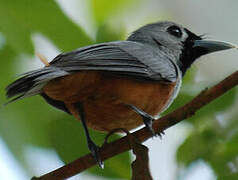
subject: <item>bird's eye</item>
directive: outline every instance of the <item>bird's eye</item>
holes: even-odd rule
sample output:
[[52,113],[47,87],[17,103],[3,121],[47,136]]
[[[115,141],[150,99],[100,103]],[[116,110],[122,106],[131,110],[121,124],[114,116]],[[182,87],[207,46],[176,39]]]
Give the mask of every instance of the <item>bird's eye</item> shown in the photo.
[[182,33],[181,29],[177,26],[173,25],[174,26],[170,26],[167,30],[167,32],[174,36],[178,38],[182,37]]

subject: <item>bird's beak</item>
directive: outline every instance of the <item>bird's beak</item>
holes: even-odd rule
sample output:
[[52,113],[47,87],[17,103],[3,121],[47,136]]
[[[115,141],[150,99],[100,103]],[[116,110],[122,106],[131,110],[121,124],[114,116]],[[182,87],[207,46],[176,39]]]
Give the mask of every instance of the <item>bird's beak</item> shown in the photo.
[[221,41],[211,40],[195,40],[194,43],[193,48],[197,48],[201,49],[200,48],[206,52],[205,54],[206,54],[218,51],[225,50],[233,48],[238,48],[238,46],[231,43]]

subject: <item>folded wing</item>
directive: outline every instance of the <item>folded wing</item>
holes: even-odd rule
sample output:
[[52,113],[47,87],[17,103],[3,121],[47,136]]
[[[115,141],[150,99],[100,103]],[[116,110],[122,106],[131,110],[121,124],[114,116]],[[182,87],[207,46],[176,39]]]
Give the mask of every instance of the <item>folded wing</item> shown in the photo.
[[50,80],[84,70],[95,71],[105,71],[123,76],[128,76],[140,80],[148,80],[173,82],[176,81],[177,75],[177,67],[169,57],[158,49],[156,50],[150,46],[135,42],[129,41],[117,41],[115,42],[105,43],[84,47],[68,53],[64,53],[59,55],[51,61],[50,66],[46,67],[23,74],[23,76],[15,81],[6,88],[8,98],[16,97],[9,102],[11,102],[21,98],[27,97],[42,93],[42,89]]

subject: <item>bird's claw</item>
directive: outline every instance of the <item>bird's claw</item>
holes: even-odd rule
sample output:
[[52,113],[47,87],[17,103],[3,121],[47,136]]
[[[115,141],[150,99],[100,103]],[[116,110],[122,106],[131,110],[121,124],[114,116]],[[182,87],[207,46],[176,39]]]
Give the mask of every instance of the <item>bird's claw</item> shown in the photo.
[[157,132],[156,134],[152,126],[153,122],[155,119],[154,120],[153,116],[150,115],[145,113],[143,117],[143,120],[146,127],[152,134],[152,135],[156,137],[159,136],[162,140],[162,135],[166,134],[163,132],[165,131]]
[[101,158],[99,154],[99,148],[93,141],[89,140],[88,143],[88,147],[91,152],[91,153],[93,157],[96,161],[99,167],[103,169],[104,168],[104,164],[102,160],[101,159]]
[[153,129],[152,125],[154,120],[154,117],[150,115],[142,110],[133,105],[128,104],[129,107],[131,108],[137,113],[142,116],[144,123],[147,128],[152,134],[154,136],[156,136],[156,134]]
[[154,119],[153,117],[148,114],[143,114],[143,117],[142,115],[144,123],[147,129],[151,132],[153,136],[157,136],[157,135],[154,130],[152,126]]
[[162,132],[159,132],[155,135],[157,136],[161,137],[159,138],[162,139],[162,135],[165,135],[164,131],[160,131]]

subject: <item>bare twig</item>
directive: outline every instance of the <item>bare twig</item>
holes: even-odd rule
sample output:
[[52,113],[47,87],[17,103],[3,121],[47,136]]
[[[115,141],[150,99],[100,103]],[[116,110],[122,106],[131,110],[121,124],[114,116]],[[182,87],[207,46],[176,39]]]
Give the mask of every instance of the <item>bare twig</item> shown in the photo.
[[[216,85],[209,89],[206,89],[203,91],[191,101],[185,105],[166,115],[162,117],[153,123],[153,127],[155,132],[159,133],[168,128],[189,117],[193,116],[200,108],[206,105],[220,96],[238,84],[238,71],[235,72],[222,81]],[[38,180],[54,180],[65,179],[75,175],[97,164],[96,163],[91,154],[88,154],[62,167],[42,176],[38,178],[32,178]],[[108,159],[123,152],[130,150],[132,148],[128,142],[129,138],[130,137],[126,136],[103,146],[100,150],[100,156],[102,160]],[[143,142],[152,136],[150,132],[145,127],[131,134],[138,139],[139,142]]]

